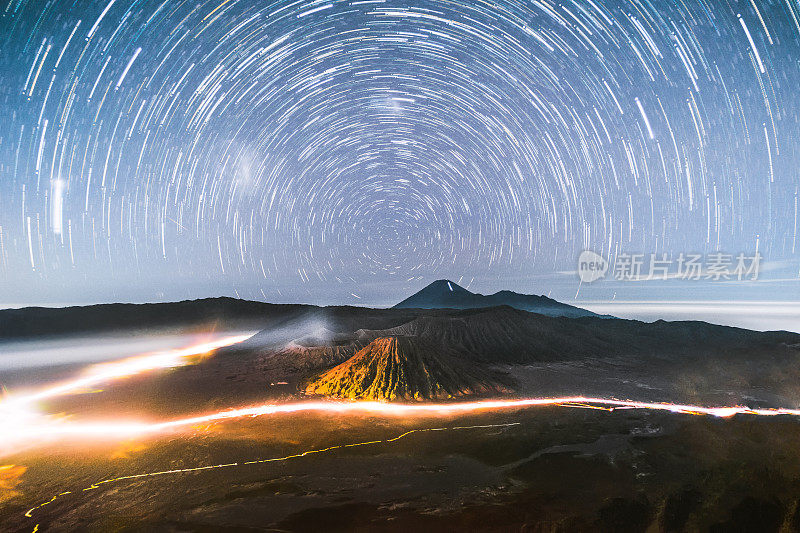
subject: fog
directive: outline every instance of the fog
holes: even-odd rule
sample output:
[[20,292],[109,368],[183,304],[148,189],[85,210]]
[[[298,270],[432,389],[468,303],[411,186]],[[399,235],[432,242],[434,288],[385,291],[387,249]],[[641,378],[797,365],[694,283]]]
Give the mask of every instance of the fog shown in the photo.
[[40,375],[44,369],[61,368],[111,361],[133,356],[182,348],[196,344],[213,341],[225,337],[248,333],[243,331],[222,331],[224,332],[182,334],[157,332],[145,334],[107,334],[91,336],[77,336],[65,338],[40,340],[10,341],[0,343],[0,385],[8,385],[12,381],[26,381]]
[[715,324],[737,327],[759,331],[769,331],[782,330],[800,333],[800,304],[791,302],[749,302],[745,301],[727,302],[705,301],[668,302],[648,301],[608,301],[606,302],[579,302],[575,305],[600,314],[606,314],[621,318],[640,320],[650,322],[661,319],[671,321],[699,320]]

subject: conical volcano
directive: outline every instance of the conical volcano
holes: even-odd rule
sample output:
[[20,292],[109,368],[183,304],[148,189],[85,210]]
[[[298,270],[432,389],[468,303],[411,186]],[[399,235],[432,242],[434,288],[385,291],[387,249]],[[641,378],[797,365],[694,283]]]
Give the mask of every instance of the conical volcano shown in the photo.
[[308,385],[305,391],[309,394],[318,394],[341,398],[380,400],[407,400],[438,399],[470,395],[503,392],[504,388],[492,373],[476,367],[468,361],[464,361],[448,351],[418,337],[404,336],[390,336],[376,339],[345,362],[325,373]]
[[502,291],[489,295],[474,293],[449,280],[437,280],[393,307],[397,309],[471,309],[507,306],[517,309],[549,316],[564,317],[575,317],[598,316],[590,311],[559,302],[545,296],[541,296],[521,294],[509,291]]
[[399,308],[417,308],[422,309],[445,308],[461,309],[465,308],[484,307],[481,303],[482,296],[472,293],[454,282],[447,280],[439,280],[430,284],[394,307]]

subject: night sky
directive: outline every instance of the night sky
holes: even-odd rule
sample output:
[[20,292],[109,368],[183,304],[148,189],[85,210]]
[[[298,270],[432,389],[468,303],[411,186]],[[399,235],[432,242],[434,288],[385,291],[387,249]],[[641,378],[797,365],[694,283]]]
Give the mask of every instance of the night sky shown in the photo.
[[[797,300],[800,295],[798,225],[800,171],[800,4],[797,0],[675,1],[532,0],[528,1],[436,0],[257,1],[1,0],[0,27],[0,305],[170,300],[225,295],[268,301],[381,305],[392,304],[437,278],[450,278],[479,293],[509,289],[574,301]],[[622,253],[760,253],[765,257],[760,281],[601,281],[581,287],[575,272],[579,253],[588,249],[612,258]]]

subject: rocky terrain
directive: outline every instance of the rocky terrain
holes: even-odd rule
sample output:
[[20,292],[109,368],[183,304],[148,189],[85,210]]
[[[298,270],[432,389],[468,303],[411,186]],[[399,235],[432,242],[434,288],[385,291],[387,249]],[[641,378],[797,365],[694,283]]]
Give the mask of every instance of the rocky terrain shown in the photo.
[[[632,409],[609,411],[572,406],[490,411],[460,416],[434,413],[420,417],[297,413],[238,419],[193,427],[189,433],[26,449],[4,458],[0,473],[0,531],[155,531],[459,531],[614,532],[699,531],[800,532],[800,486],[798,482],[800,425],[795,417],[742,415],[726,419]],[[508,306],[468,309],[376,309],[276,305],[218,299],[168,304],[0,312],[0,340],[63,336],[80,332],[121,332],[131,337],[154,328],[184,332],[251,328],[260,332],[245,343],[220,350],[196,364],[126,379],[100,389],[48,401],[44,409],[80,419],[167,420],[244,406],[337,398],[410,403],[478,398],[555,397],[579,395],[713,406],[794,407],[800,405],[800,335],[783,332],[757,332],[696,322],[642,322],[590,316],[549,316]],[[72,367],[55,371],[44,383],[72,374]],[[29,517],[25,512],[47,501]]]
[[497,394],[506,390],[497,376],[453,352],[422,337],[410,336],[378,337],[351,358],[313,380],[305,389],[305,393],[352,399],[391,400],[417,400],[448,399],[473,395]]
[[[632,382],[668,401],[684,396],[717,398],[735,380],[742,395],[777,401],[800,394],[790,376],[800,345],[800,335],[786,332],[758,332],[697,322],[644,322],[593,316],[565,317],[534,313],[509,306],[469,309],[378,309],[268,304],[227,299],[216,299],[168,304],[94,306],[89,308],[0,310],[0,341],[120,331],[132,337],[149,330],[201,331],[251,328],[260,332],[241,345],[222,350],[201,368],[178,370],[159,394],[173,395],[172,390],[201,391],[230,396],[246,394],[255,398],[280,389],[281,394],[318,394],[367,399],[396,399],[495,394],[539,395],[564,393],[575,376],[584,376],[573,389],[592,389],[591,369],[616,367],[619,389],[637,391]],[[368,357],[353,358],[378,339],[396,338],[393,360],[370,348]],[[419,383],[399,384],[390,372],[407,371],[406,377],[426,375]],[[428,288],[455,293],[467,292],[451,282],[436,282]],[[427,374],[429,364],[443,372],[441,382]],[[505,376],[502,387],[495,387],[497,376]],[[460,381],[452,377],[453,373],[465,376]],[[355,367],[373,370],[356,372]]]

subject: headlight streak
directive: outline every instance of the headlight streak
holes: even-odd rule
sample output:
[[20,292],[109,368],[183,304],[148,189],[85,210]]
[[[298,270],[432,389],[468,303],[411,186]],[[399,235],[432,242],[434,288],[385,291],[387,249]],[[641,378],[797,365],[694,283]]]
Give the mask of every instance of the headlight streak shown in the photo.
[[221,339],[191,346],[186,348],[173,350],[128,358],[119,361],[94,365],[88,368],[85,376],[53,386],[45,388],[35,393],[17,396],[12,395],[0,401],[0,415],[10,406],[16,409],[24,404],[29,404],[56,397],[76,393],[101,384],[153,371],[179,367],[188,364],[191,358],[215,351],[220,348],[238,344],[251,338],[255,333],[242,335],[225,337]]
[[[80,393],[102,384],[150,372],[183,366],[191,363],[193,358],[207,354],[221,348],[241,343],[252,337],[254,333],[226,337],[179,349],[126,358],[115,362],[91,365],[82,377],[47,387],[28,394],[9,394],[0,400],[0,425],[5,429],[0,439],[0,456],[14,453],[40,439],[46,441],[61,436],[72,435],[93,436],[98,437],[130,433],[136,425],[111,423],[95,424],[71,424],[64,418],[41,414],[37,409],[37,402],[61,396]],[[147,426],[141,424],[140,429],[145,432]]]
[[[664,411],[679,414],[728,418],[743,414],[759,416],[800,416],[800,409],[753,409],[741,406],[733,407],[707,407],[679,404],[643,402],[585,397],[554,398],[480,401],[444,404],[395,404],[375,402],[309,402],[275,405],[266,405],[220,412],[212,414],[152,424],[80,424],[61,426],[60,436],[82,436],[119,438],[161,433],[179,428],[242,418],[308,412],[343,414],[367,414],[400,417],[421,417],[454,416],[467,413],[552,406],[596,409],[612,412],[618,409],[635,409]],[[397,442],[413,434],[478,429],[505,428],[522,425],[515,423],[429,428],[410,430],[392,438],[337,445],[304,451],[281,457],[157,471],[109,478],[95,483],[79,491],[65,491],[53,496],[50,500],[32,507],[24,514],[30,519],[36,511],[53,503],[64,496],[88,492],[113,483],[239,467],[244,467],[284,461],[345,449]],[[38,523],[33,531],[38,531]]]
[[[219,348],[243,342],[254,335],[250,334],[229,337],[181,349],[124,359],[120,361],[90,366],[85,376],[25,395],[10,395],[0,403],[0,421],[7,430],[0,437],[0,456],[13,454],[32,446],[41,446],[59,441],[80,442],[87,439],[93,442],[112,442],[135,437],[156,437],[160,435],[179,434],[208,425],[241,419],[304,413],[340,415],[367,415],[402,418],[435,418],[539,407],[565,407],[601,410],[611,412],[619,409],[650,410],[698,416],[729,418],[737,415],[772,416],[800,416],[800,409],[732,407],[707,407],[685,404],[662,403],[577,396],[553,398],[504,399],[466,402],[405,404],[362,401],[304,401],[291,403],[259,405],[158,422],[97,420],[83,422],[43,415],[35,411],[35,402],[85,390],[89,387],[148,372],[190,364],[192,357],[208,353]],[[93,484],[77,493],[90,491],[111,483],[169,475],[278,462],[348,448],[393,443],[415,433],[485,428],[509,427],[520,423],[447,427],[410,430],[394,438],[338,445],[296,453],[289,456],[152,472],[111,478]],[[31,518],[34,512],[73,492],[64,491],[29,510],[24,516]]]
[[141,437],[182,432],[201,426],[238,419],[304,413],[325,413],[337,415],[375,415],[391,417],[427,417],[456,416],[469,413],[553,406],[599,409],[610,411],[618,409],[635,409],[665,411],[680,414],[705,415],[726,418],[741,414],[761,416],[800,415],[800,410],[781,408],[755,409],[743,406],[713,407],[577,396],[573,397],[488,400],[468,402],[403,404],[361,401],[357,402],[335,401],[306,401],[278,404],[267,404],[231,409],[165,421],[105,420],[77,421],[67,417],[42,414],[36,410],[36,403],[59,396],[83,392],[91,387],[140,374],[190,364],[191,358],[250,339],[252,334],[228,337],[180,349],[139,356],[93,366],[81,377],[27,394],[11,395],[0,401],[0,421],[7,430],[0,437],[0,456],[10,455],[33,446],[40,446],[58,441],[79,441],[87,439],[109,442],[135,437]]
[[238,419],[305,413],[326,413],[336,415],[374,415],[390,417],[413,417],[426,418],[539,407],[575,407],[613,411],[619,409],[651,410],[690,415],[729,418],[737,415],[772,416],[800,416],[800,409],[776,408],[751,408],[743,406],[723,407],[710,407],[682,404],[646,402],[577,396],[573,397],[494,400],[454,403],[400,404],[360,401],[354,402],[324,401],[261,405],[160,422],[126,422],[112,421],[74,422],[66,419],[54,420],[43,418],[35,419],[8,432],[0,439],[0,452],[11,453],[17,446],[30,446],[33,441],[39,444],[70,439],[74,440],[89,439],[93,441],[116,441],[128,438],[172,434],[201,426]]

